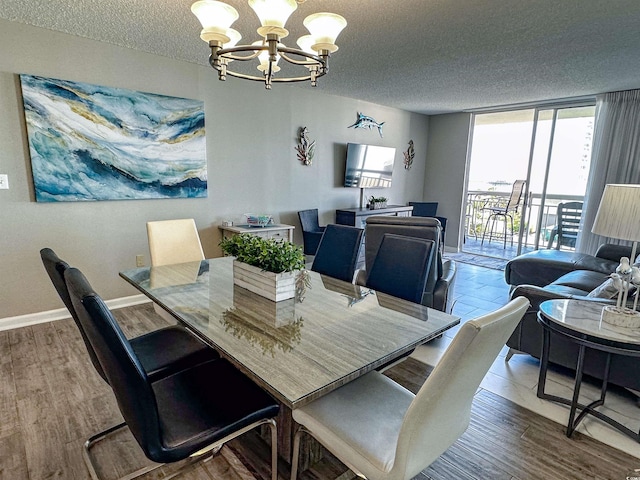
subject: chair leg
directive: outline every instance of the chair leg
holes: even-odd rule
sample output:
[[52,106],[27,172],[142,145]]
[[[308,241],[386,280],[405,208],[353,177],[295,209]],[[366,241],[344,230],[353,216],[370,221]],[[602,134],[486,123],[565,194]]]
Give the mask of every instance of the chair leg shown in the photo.
[[[511,242],[511,246],[513,246],[513,240],[514,228],[514,224],[513,215],[509,215],[511,227],[511,236],[510,234]],[[505,220],[505,230],[506,228],[506,218]]]
[[[264,424],[268,424],[271,430],[272,456],[272,480],[277,480],[277,426],[275,420],[271,419],[263,419],[245,427],[192,454],[176,471],[163,478],[165,480],[171,479],[178,475],[183,473],[185,469],[201,461],[214,456],[219,452],[226,442]],[[91,437],[84,443],[83,457],[90,474],[92,480],[101,480],[97,472],[90,455],[90,450],[95,444],[121,429],[127,426],[124,421]],[[129,474],[119,478],[118,480],[132,480],[166,465],[161,463],[140,468]]]
[[271,440],[272,446],[271,444],[272,456],[272,480],[278,480],[277,465],[278,461],[277,450],[277,429],[275,421],[271,420],[268,424],[270,428],[271,432]]
[[[303,426],[299,424],[299,427],[294,437],[294,441],[292,454],[292,458],[291,475],[290,480],[297,480],[297,474],[299,463],[299,459],[300,439],[303,433],[306,433],[312,437],[313,437],[313,434]],[[354,467],[342,459],[342,463],[353,472],[356,476],[366,479],[367,478]],[[332,448],[325,445],[324,447],[331,452]],[[337,478],[343,478],[342,474],[341,476]],[[333,452],[335,456],[335,452]]]
[[[93,480],[101,480],[97,473],[95,466],[91,458],[90,450],[94,445],[116,432],[126,427],[126,423],[122,422],[92,436],[85,442],[83,452],[83,458]],[[141,468],[125,476],[118,479],[119,480],[131,480],[141,476],[163,466],[163,464],[157,464]]]
[[299,427],[294,436],[294,439],[291,462],[292,460],[291,469],[291,475],[290,480],[297,480],[297,473],[299,461],[300,438],[304,431],[305,431],[304,427],[300,426]]
[[487,219],[483,233],[482,240],[481,239],[481,244],[482,246],[487,232],[489,228],[489,221],[493,220],[490,234],[489,243],[491,242],[495,220],[495,215],[491,213]]

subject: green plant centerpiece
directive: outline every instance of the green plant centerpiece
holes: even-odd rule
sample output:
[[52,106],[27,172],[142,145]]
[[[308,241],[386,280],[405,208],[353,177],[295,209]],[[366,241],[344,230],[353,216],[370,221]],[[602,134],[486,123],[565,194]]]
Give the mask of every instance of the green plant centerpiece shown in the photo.
[[387,204],[387,198],[382,196],[380,197],[371,196],[369,199],[369,208],[373,210],[378,209],[386,208]]
[[305,269],[305,258],[301,247],[286,241],[265,238],[250,234],[241,234],[222,240],[219,245],[224,253],[235,257],[234,264],[234,284],[275,301],[285,300],[297,296],[298,300],[302,300],[306,288],[310,286],[308,273]]

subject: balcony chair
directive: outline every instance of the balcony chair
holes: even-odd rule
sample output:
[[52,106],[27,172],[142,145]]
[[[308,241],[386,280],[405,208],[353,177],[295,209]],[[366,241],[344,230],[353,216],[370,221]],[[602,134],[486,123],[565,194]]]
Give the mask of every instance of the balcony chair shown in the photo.
[[368,287],[381,292],[416,303],[421,303],[427,279],[428,271],[432,263],[435,241],[386,233],[384,235],[366,282]]
[[467,322],[462,326],[445,353],[416,395],[377,371],[369,373],[300,408],[293,410],[293,418],[300,426],[294,438],[291,480],[297,480],[298,456],[301,435],[306,432],[313,436],[357,475],[372,480],[407,480],[416,476],[450,447],[465,431],[469,424],[473,398],[480,383],[530,304],[525,298],[518,298],[496,311]]
[[341,280],[351,283],[354,279],[356,264],[358,260],[364,230],[360,228],[343,225],[331,224],[326,226],[313,261],[311,270]]
[[557,239],[555,249],[558,250],[563,246],[571,248],[575,248],[577,237],[579,233],[583,204],[582,202],[567,202],[558,204],[557,211],[557,225],[552,229],[547,247],[551,249],[555,239]]
[[[152,266],[201,261],[205,258],[194,219],[174,219],[176,220],[152,221],[146,223],[151,262]],[[154,311],[170,322],[176,322],[174,318],[160,306],[154,303]]]
[[366,287],[368,275],[371,269],[384,235],[388,233],[432,240],[435,248],[422,297],[421,304],[441,311],[447,311],[449,298],[453,298],[453,286],[456,270],[456,263],[450,259],[443,259],[440,243],[442,239],[440,222],[434,218],[386,216],[371,216],[366,220],[365,235],[365,269],[358,271],[355,282]]
[[[180,468],[184,468],[217,452],[224,443],[264,423],[271,428],[272,480],[277,480],[277,432],[274,417],[278,414],[279,404],[225,360],[219,359],[207,362],[176,372],[170,376],[154,379],[147,374],[139,358],[101,298],[95,293],[82,273],[74,268],[68,268],[64,275],[74,309],[116,398],[118,406],[130,431],[146,456],[154,462],[162,464],[188,459]],[[93,480],[99,478],[90,453],[89,445],[85,445],[84,458]],[[144,474],[162,465],[151,465],[124,477],[130,479]]]
[[[489,244],[493,238],[495,227],[495,223],[498,218],[503,219],[504,229],[503,248],[506,248],[507,230],[507,219],[510,220],[511,231],[512,235],[514,230],[513,216],[518,210],[526,181],[524,180],[516,180],[513,184],[511,193],[508,202],[503,205],[484,206],[482,210],[490,212],[486,223],[481,242],[483,244],[487,231],[489,230]],[[511,237],[511,244],[513,247],[513,236]],[[491,229],[488,228],[491,220]]]
[[303,234],[303,241],[304,245],[303,249],[305,255],[315,255],[326,226],[319,226],[318,213],[318,209],[309,209],[307,210],[299,211],[298,214]]

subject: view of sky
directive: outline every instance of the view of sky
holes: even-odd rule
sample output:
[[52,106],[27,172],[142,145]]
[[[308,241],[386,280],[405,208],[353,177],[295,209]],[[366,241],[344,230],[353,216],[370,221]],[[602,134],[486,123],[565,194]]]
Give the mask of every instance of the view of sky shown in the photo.
[[[524,111],[477,115],[474,129],[469,180],[469,190],[490,190],[510,192],[512,183],[517,179],[526,179],[530,152],[534,113],[533,109]],[[559,110],[554,134],[547,190],[547,194],[584,195],[589,171],[593,125],[594,106]],[[552,123],[552,110],[541,111],[537,127],[531,178],[531,192],[539,194],[542,190],[548,154]]]

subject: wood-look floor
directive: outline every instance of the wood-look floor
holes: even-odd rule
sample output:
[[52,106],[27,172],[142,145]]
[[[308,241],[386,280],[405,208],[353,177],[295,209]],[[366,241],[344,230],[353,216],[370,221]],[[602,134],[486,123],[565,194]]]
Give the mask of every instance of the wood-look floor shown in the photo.
[[[109,388],[93,370],[73,320],[69,319],[0,333],[0,480],[88,479],[89,475],[81,457],[82,443],[91,435],[122,420]],[[565,479],[623,480],[631,470],[640,467],[639,460],[578,433],[570,440],[564,434],[564,427],[481,389],[477,394],[469,429],[443,456],[416,478],[429,479],[490,479],[494,480]],[[258,435],[248,434],[222,449],[222,454],[180,475],[180,479],[270,480],[268,450]],[[99,444],[95,451],[106,478],[114,478],[139,467],[145,460],[131,436],[126,431]],[[136,336],[163,325],[164,321],[147,304],[114,311],[127,336]],[[414,392],[428,375],[429,367],[409,358],[386,373]],[[302,480],[333,479],[345,474],[346,469],[328,453],[321,462],[301,475]],[[283,462],[279,470],[281,480],[288,480],[288,467]],[[156,473],[146,478],[159,478]]]

